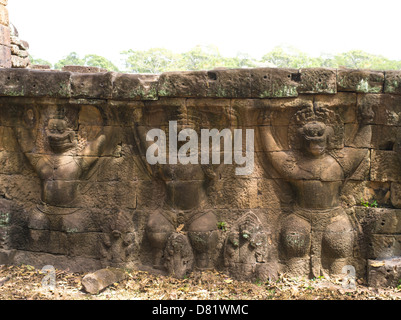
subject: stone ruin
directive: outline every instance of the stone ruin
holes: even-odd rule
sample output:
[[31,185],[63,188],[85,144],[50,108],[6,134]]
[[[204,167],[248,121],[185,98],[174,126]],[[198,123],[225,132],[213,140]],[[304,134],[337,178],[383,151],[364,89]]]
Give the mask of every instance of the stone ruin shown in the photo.
[[[171,72],[156,75],[116,73],[94,68],[68,67],[62,71],[12,67],[11,60],[1,58],[4,68],[0,69],[0,264],[28,264],[40,267],[49,265],[73,271],[91,271],[107,267],[129,268],[152,271],[182,277],[194,270],[218,269],[244,280],[273,279],[279,274],[310,277],[341,275],[352,267],[358,277],[364,277],[373,286],[395,286],[401,277],[401,72],[318,68],[302,69],[259,68],[253,69],[220,69],[205,71]],[[170,123],[176,123],[176,131],[187,129],[201,137],[203,129],[234,132],[239,129],[254,131],[253,168],[248,174],[236,175],[237,164],[222,161],[232,140],[220,147],[221,161],[207,164],[172,162],[150,164],[146,155],[153,142],[147,139],[147,133],[154,128],[165,131],[168,146],[173,138]],[[3,40],[2,53],[12,47]],[[181,147],[188,140],[175,140]],[[5,8],[3,0],[0,4],[0,11]],[[244,151],[248,141],[243,138]]]

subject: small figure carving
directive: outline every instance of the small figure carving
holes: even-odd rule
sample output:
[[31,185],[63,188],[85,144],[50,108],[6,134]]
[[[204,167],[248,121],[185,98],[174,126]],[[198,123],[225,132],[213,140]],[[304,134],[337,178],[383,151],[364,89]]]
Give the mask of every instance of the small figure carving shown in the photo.
[[165,265],[170,274],[178,278],[183,278],[188,272],[192,271],[194,261],[194,257],[190,242],[187,236],[182,233],[174,232],[168,237],[164,252],[165,261]]
[[260,278],[258,275],[262,270],[261,266],[267,262],[269,235],[264,229],[259,219],[254,213],[250,211],[239,219],[227,236],[224,248],[224,264],[232,274],[235,274],[238,278],[249,279],[253,277]]
[[[326,270],[331,274],[340,274],[343,267],[352,256],[353,250],[354,231],[347,215],[341,205],[340,194],[345,182],[368,155],[368,149],[357,149],[343,146],[343,126],[338,115],[332,111],[325,108],[319,108],[315,105],[311,108],[304,108],[295,114],[289,127],[289,144],[291,149],[287,151],[267,152],[268,157],[272,163],[275,170],[289,182],[295,194],[295,204],[292,213],[283,219],[280,237],[280,247],[281,257],[289,273],[314,276],[327,275]],[[365,141],[370,141],[371,133],[369,123],[372,117],[372,110],[361,110],[362,122],[354,141],[360,139],[362,134]],[[280,149],[269,127],[262,138],[263,143],[274,150]]]

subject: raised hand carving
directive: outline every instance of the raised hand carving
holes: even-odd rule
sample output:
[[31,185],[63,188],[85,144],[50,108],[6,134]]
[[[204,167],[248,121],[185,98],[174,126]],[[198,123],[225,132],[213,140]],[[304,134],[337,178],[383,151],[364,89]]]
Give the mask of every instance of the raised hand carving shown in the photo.
[[[344,140],[341,119],[333,111],[323,108],[318,108],[314,104],[313,108],[304,108],[295,114],[289,127],[289,144],[292,149],[285,151],[267,152],[267,156],[276,171],[289,182],[294,192],[295,202],[292,212],[283,220],[280,238],[280,246],[281,258],[286,266],[288,272],[301,275],[307,275],[311,273],[315,276],[319,276],[327,270],[331,273],[341,273],[341,269],[352,255],[353,228],[344,210],[341,206],[340,193],[347,178],[353,173],[368,154],[368,150],[343,147]],[[262,139],[263,144],[273,150],[280,150],[270,128],[264,128]],[[368,124],[362,123],[355,140],[363,133],[365,139],[370,139],[369,132],[365,130]],[[372,116],[371,112],[364,112],[363,119],[367,120]]]
[[[60,108],[51,114],[48,119],[40,119],[37,113],[32,107],[24,113],[22,124],[16,128],[18,141],[22,150],[41,180],[41,185],[42,193],[41,200],[44,206],[65,207],[72,206],[77,194],[77,182],[85,176],[89,170],[99,158],[105,145],[106,137],[101,128],[94,141],[87,141],[78,138],[77,130],[73,130],[72,125],[65,116]],[[45,126],[43,129],[41,123]],[[43,206],[42,209],[46,210]]]

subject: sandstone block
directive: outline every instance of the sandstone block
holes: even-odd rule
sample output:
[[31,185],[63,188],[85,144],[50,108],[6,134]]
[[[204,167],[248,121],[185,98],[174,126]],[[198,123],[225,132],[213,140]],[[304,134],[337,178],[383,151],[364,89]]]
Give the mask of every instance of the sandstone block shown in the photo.
[[70,65],[66,66],[63,66],[62,71],[70,72],[75,73],[102,73],[107,72],[107,69],[102,68],[98,67],[88,66],[81,66]]
[[97,294],[106,288],[114,283],[118,283],[126,278],[126,273],[122,270],[111,268],[102,269],[84,276],[81,282],[85,291],[91,294]]
[[12,69],[0,69],[0,79],[3,84],[0,88],[0,95],[6,96],[10,96],[47,97],[70,97],[70,73],[64,72],[57,72],[37,70],[30,70],[22,68],[14,68]]
[[253,98],[272,98],[295,97],[299,95],[297,89],[299,85],[300,77],[297,69],[288,69],[266,68],[260,68],[256,69],[251,69],[251,80],[252,78],[251,87],[252,85],[251,96]]
[[396,208],[401,208],[401,184],[396,182],[392,182],[391,185],[391,204]]
[[158,95],[162,97],[202,97],[207,96],[209,79],[206,71],[188,71],[184,72],[167,72],[160,75],[158,85]]
[[370,179],[373,181],[390,181],[394,182],[400,181],[401,177],[401,164],[398,159],[397,155],[394,151],[380,150],[372,150],[371,157],[371,168]]
[[75,98],[89,98],[106,99],[110,99],[112,95],[112,73],[71,73],[71,96]]
[[397,257],[396,258],[380,260],[368,260],[367,268],[368,278],[368,285],[372,287],[389,287],[387,286],[397,287],[399,284],[399,280],[401,277],[401,258]]
[[337,85],[338,91],[347,91],[367,93],[380,93],[383,91],[384,79],[384,72],[379,71],[363,70],[359,70],[339,69],[337,72]]
[[251,75],[251,71],[247,69],[231,69],[226,70],[212,70],[207,72],[208,82],[208,97],[225,98],[238,98],[242,97],[244,98],[251,97],[251,83],[252,79]]
[[0,45],[10,46],[11,45],[10,36],[10,28],[6,26],[2,25],[0,25]]
[[9,24],[9,16],[7,8],[3,5],[0,5],[0,24],[6,26],[10,25]]
[[397,70],[389,70],[385,72],[384,91],[384,93],[401,94],[401,71]]
[[358,108],[371,108],[374,113],[374,117],[372,122],[376,125],[399,126],[401,125],[401,95],[381,94],[358,94],[357,103]]
[[22,57],[15,55],[11,55],[12,68],[27,68],[30,64],[30,59],[27,57]]
[[43,96],[65,98],[70,96],[70,73],[66,72],[56,72],[37,70],[32,70],[26,74],[30,77],[25,79],[26,83],[25,84],[26,88],[25,93],[28,96]]
[[1,45],[0,43],[0,68],[11,68],[12,64],[11,57],[11,50],[9,46]]
[[298,93],[314,93],[333,94],[337,93],[337,86],[336,79],[337,72],[335,69],[321,68],[309,68],[307,69],[301,69],[300,72],[301,78],[300,85],[298,89]]
[[120,100],[157,100],[158,96],[157,90],[158,82],[157,83],[158,77],[157,75],[150,75],[128,74],[119,74],[115,74],[115,76],[113,83],[113,88],[112,95],[113,99]]

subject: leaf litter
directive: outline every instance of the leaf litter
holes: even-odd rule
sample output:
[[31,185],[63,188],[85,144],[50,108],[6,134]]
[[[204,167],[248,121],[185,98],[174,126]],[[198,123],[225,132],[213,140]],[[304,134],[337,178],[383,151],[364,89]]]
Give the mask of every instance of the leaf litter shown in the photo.
[[341,279],[326,279],[322,277],[317,279],[291,278],[281,274],[277,280],[248,282],[236,280],[221,272],[213,271],[193,272],[183,279],[179,279],[167,276],[158,275],[143,271],[126,270],[127,276],[125,280],[111,285],[97,295],[88,294],[83,290],[81,282],[86,273],[74,273],[67,270],[56,270],[56,285],[53,289],[42,285],[42,281],[45,276],[44,272],[29,265],[0,265],[0,300],[251,300],[388,300],[401,300],[401,288],[386,288],[380,289],[367,287],[363,279],[358,279],[356,289],[344,289],[341,283]]

